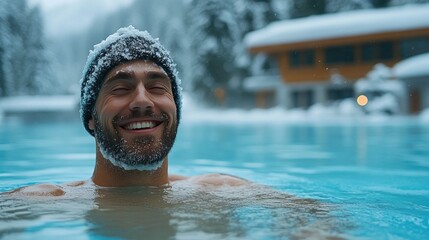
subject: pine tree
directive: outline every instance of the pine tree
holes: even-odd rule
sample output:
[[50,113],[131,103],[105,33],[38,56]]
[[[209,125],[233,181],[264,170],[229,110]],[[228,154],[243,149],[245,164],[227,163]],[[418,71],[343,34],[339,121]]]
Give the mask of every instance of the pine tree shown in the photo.
[[391,0],[389,3],[390,6],[395,6],[409,4],[416,4],[429,3],[429,0]]
[[[42,71],[46,66],[47,62],[44,56],[44,52],[42,34],[41,30],[42,26],[40,14],[37,9],[30,9],[27,4],[26,0],[17,0],[13,1],[2,1],[0,7],[0,26],[2,34],[0,41],[0,96],[8,96],[34,94],[40,93],[41,87],[41,83],[45,84],[49,77],[47,73]],[[43,74],[44,81],[41,82],[35,80]]]
[[371,2],[371,0],[350,0],[346,1],[342,0],[328,0],[326,8],[327,12],[331,13],[347,11],[362,9],[372,8],[373,6]]
[[49,63],[46,54],[44,43],[45,41],[43,37],[43,25],[40,10],[37,6],[29,10],[24,35],[24,46],[26,50],[25,62],[26,64],[26,71],[24,80],[26,81],[24,84],[26,94],[48,94],[52,91],[51,86],[54,84],[51,77],[51,72],[49,71]]
[[221,1],[213,0],[207,0],[205,1],[193,0],[189,6],[189,14],[187,17],[189,28],[190,39],[192,48],[192,82],[193,90],[200,93],[204,99],[208,100],[209,103],[220,103],[228,94],[229,84],[235,76],[235,63],[234,46],[239,41],[241,33],[233,6],[234,0],[228,0]]
[[[276,9],[275,5],[276,1],[274,0],[238,0],[235,5],[239,16],[239,24],[241,27],[241,39],[244,39],[245,35],[250,32],[267,26],[270,23],[276,21],[281,20],[283,14]],[[240,48],[237,53],[238,64],[237,62],[239,68],[244,68],[245,72],[246,72],[245,76],[249,75],[250,67],[253,61],[244,46],[241,42],[237,44]]]
[[388,7],[390,0],[371,0],[371,2],[374,8],[383,8]]
[[0,97],[5,96],[6,96],[7,92],[7,86],[5,73],[4,64],[6,47],[6,43],[9,33],[7,30],[6,25],[6,18],[7,14],[6,3],[5,1],[0,1],[0,32],[3,34],[0,34]]
[[3,1],[1,21],[2,19],[2,55],[1,57],[3,77],[2,90],[3,96],[14,95],[18,94],[19,79],[17,79],[19,72],[17,65],[21,65],[19,59],[21,57],[23,48],[21,35],[22,31],[22,24],[21,20],[23,19],[22,13],[23,1],[20,0],[16,1]]
[[327,4],[327,0],[303,0],[297,1],[291,0],[289,1],[290,5],[290,17],[293,18],[297,18],[309,16],[314,15],[319,15],[324,14],[328,11],[326,10]]
[[236,61],[235,65],[238,76],[236,80],[238,83],[236,89],[236,93],[240,98],[240,102],[246,98],[245,90],[243,88],[243,80],[250,75],[260,74],[266,72],[266,64],[269,59],[265,56],[261,55],[255,56],[250,55],[242,41],[247,33],[267,26],[269,23],[280,20],[284,14],[277,10],[275,6],[276,0],[237,0],[234,5],[237,12],[240,29],[241,40],[235,46],[235,50],[234,52]]

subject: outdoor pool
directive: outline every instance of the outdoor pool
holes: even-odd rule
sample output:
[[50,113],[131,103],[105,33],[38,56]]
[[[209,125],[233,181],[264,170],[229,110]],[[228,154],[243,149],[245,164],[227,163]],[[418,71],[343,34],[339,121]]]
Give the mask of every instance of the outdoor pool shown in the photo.
[[[177,140],[169,159],[170,173],[185,175],[194,175],[219,172],[238,176],[269,187],[239,188],[203,191],[182,186],[161,188],[127,188],[123,189],[86,187],[74,195],[46,201],[43,197],[29,199],[12,197],[5,195],[0,196],[0,238],[9,239],[154,239],[298,239],[309,237],[316,239],[335,236],[347,239],[429,239],[429,124],[416,118],[367,118],[321,122],[316,119],[286,122],[278,121],[225,121],[219,122],[185,121],[180,125]],[[93,170],[95,145],[92,137],[85,132],[79,121],[48,123],[0,123],[0,193],[23,186],[45,182],[58,183],[90,179]]]

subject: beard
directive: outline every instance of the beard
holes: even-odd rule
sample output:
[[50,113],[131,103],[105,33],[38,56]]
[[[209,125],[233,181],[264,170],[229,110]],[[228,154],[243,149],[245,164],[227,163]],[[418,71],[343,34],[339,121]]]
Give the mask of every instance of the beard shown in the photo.
[[[99,118],[95,111],[93,115],[95,128],[94,131],[96,140],[99,146],[100,151],[104,158],[108,160],[114,165],[122,168],[126,170],[155,170],[159,168],[173,146],[177,132],[177,121],[173,122],[170,129],[168,127],[171,120],[166,113],[156,116],[152,111],[143,113],[135,112],[128,116],[116,116],[112,121],[113,128],[108,126],[111,124],[104,124]],[[131,118],[140,118],[144,117],[148,117],[162,121],[161,125],[163,129],[160,140],[153,136],[142,136],[127,140],[123,138],[118,130],[118,122],[124,120]]]

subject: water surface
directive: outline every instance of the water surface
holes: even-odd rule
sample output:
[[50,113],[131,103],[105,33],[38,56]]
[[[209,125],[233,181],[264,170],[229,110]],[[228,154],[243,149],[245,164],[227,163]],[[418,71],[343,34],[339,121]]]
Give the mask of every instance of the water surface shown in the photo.
[[[179,184],[164,188],[100,188],[89,184],[64,197],[48,201],[42,198],[27,199],[1,196],[0,236],[6,239],[63,238],[140,238],[144,236],[156,236],[161,239],[278,239],[314,236],[321,238],[332,236],[349,239],[429,239],[429,127],[424,123],[411,118],[376,121],[342,121],[321,123],[316,121],[288,122],[264,122],[182,123],[177,140],[169,159],[171,173],[186,175],[195,175],[218,172],[240,176],[263,186],[255,187],[210,189]],[[71,181],[89,179],[94,165],[94,141],[83,129],[80,122],[70,123],[1,123],[0,128],[0,191],[4,192],[26,185],[47,182],[60,184]]]

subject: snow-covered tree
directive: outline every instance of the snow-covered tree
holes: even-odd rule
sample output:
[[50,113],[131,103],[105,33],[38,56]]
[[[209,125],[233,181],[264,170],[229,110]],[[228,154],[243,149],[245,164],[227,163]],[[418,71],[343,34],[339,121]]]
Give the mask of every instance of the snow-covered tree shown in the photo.
[[277,9],[284,9],[284,0],[282,6],[277,0],[235,0],[219,1],[213,0],[201,1],[195,0],[188,3],[189,14],[185,16],[186,27],[187,25],[190,38],[191,63],[188,65],[192,84],[192,89],[208,102],[213,103],[220,100],[219,98],[224,98],[226,104],[230,106],[239,105],[242,99],[245,95],[242,82],[244,78],[250,75],[249,71],[254,60],[248,52],[241,39],[249,32],[264,27],[271,22],[281,19],[287,13],[277,11]]
[[389,3],[392,0],[371,0],[371,2],[374,8],[383,8],[388,7]]
[[327,12],[331,13],[349,11],[353,10],[362,9],[372,8],[373,6],[371,2],[371,0],[350,0],[346,1],[342,0],[328,0],[326,8]]
[[0,7],[0,26],[2,34],[0,38],[0,96],[21,95],[36,94],[43,93],[43,89],[49,89],[50,81],[49,74],[44,70],[47,66],[47,61],[45,57],[42,26],[40,13],[38,8],[29,8],[27,4],[26,0],[17,0],[13,1],[2,1]]
[[20,93],[20,84],[23,80],[19,79],[20,70],[19,67],[24,54],[25,54],[24,49],[23,39],[24,13],[26,10],[26,6],[24,0],[19,0],[15,1],[2,1],[2,9],[3,9],[1,18],[2,26],[2,53],[1,57],[2,66],[2,70],[4,74],[3,83],[3,95],[16,95]]
[[[282,13],[276,9],[276,1],[272,0],[237,0],[235,3],[235,7],[238,15],[238,19],[240,27],[240,31],[241,41],[247,33],[262,28],[266,26],[270,23],[281,19]],[[241,42],[236,44],[236,64],[239,71],[243,73],[241,77],[248,76],[253,60],[245,47]]]
[[234,6],[234,0],[228,0],[221,1],[213,0],[209,0],[203,1],[195,0],[188,6],[189,12],[186,19],[191,37],[190,41],[192,48],[191,60],[192,62],[191,66],[193,90],[197,92],[209,102],[213,103],[217,101],[221,98],[228,97],[229,84],[234,78],[236,74],[236,63],[234,51],[234,47],[240,39],[241,31],[235,9],[231,6]]
[[319,15],[327,13],[327,1],[329,0],[303,0],[297,1],[291,0],[289,1],[290,5],[289,12],[291,18],[297,18],[309,16],[314,15]]
[[[245,98],[245,92],[243,88],[243,80],[247,77],[251,75],[263,73],[267,71],[266,67],[270,59],[264,55],[252,56],[245,47],[242,41],[246,34],[250,32],[267,26],[269,23],[283,19],[286,15],[287,11],[283,10],[287,8],[286,1],[266,0],[237,0],[234,5],[237,13],[240,29],[240,34],[241,38],[234,48],[236,72],[238,76],[235,80],[236,90],[235,96],[239,96],[241,98]],[[243,99],[238,99],[239,101]]]
[[54,84],[50,70],[44,44],[45,40],[43,37],[43,25],[40,10],[37,6],[28,11],[28,15],[25,27],[24,36],[24,44],[26,51],[23,61],[25,62],[25,76],[23,84],[25,94],[48,94],[52,93],[52,87]]
[[6,44],[8,41],[9,36],[9,32],[6,31],[7,24],[6,26],[7,15],[6,2],[4,1],[0,1],[0,32],[2,33],[0,36],[0,97],[6,95],[6,92],[8,88],[8,82],[6,82],[6,73],[4,67],[4,63],[6,51]]
[[391,0],[389,4],[391,6],[396,6],[400,5],[411,4],[415,3],[418,4],[425,3],[429,3],[429,0]]

